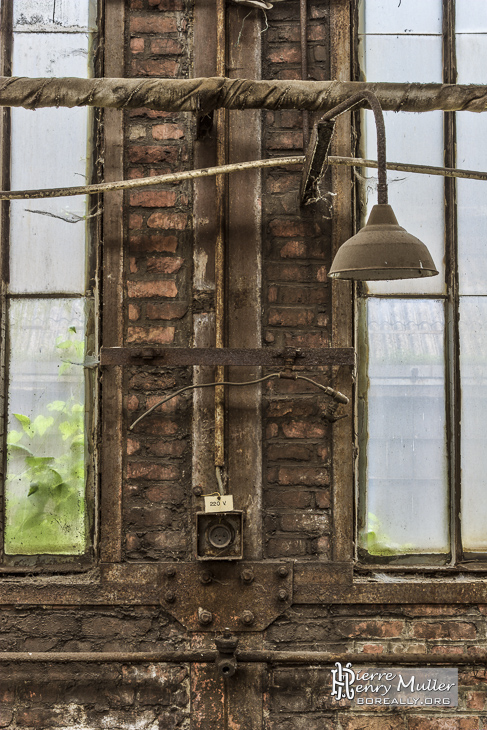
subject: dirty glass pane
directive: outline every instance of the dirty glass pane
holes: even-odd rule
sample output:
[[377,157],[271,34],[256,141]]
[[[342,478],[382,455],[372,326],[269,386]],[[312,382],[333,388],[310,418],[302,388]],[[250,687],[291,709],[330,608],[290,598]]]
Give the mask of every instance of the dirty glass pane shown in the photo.
[[380,81],[387,82],[434,82],[441,83],[442,77],[442,41],[441,36],[433,36],[368,35],[360,37],[361,68],[366,80],[370,82]]
[[[457,184],[458,218],[459,285],[461,294],[487,294],[487,259],[486,255],[487,233],[485,223],[487,212],[487,183],[480,181],[458,179]],[[484,141],[487,136],[487,119],[484,114],[458,113],[456,117],[457,131],[457,167],[465,169],[487,170],[487,151]],[[487,79],[486,71],[487,63],[487,35],[457,35],[457,61],[459,74],[458,83],[485,83]]]
[[408,33],[431,34],[442,34],[442,0],[400,0],[375,0],[368,2],[361,0],[359,7],[360,18],[359,33]]
[[456,29],[458,33],[481,32],[487,32],[487,5],[485,0],[456,0]]
[[367,444],[365,484],[365,500],[359,544],[372,555],[383,556],[410,553],[447,553],[449,549],[448,495],[445,427],[444,326],[444,311],[442,301],[413,299],[368,299],[366,316],[368,369],[362,382],[361,400],[366,399],[366,412],[361,423],[361,437]]
[[[389,282],[367,282],[368,291],[375,293],[429,293],[442,294],[445,290],[444,257],[444,183],[441,177],[393,171],[388,171],[389,202],[393,208],[399,224],[426,244],[440,273],[436,277]],[[443,121],[441,112],[413,114],[385,112],[388,160],[416,164],[443,165]],[[365,111],[365,131],[366,157],[376,160],[376,131],[372,112]],[[373,170],[363,170],[366,176],[367,216],[377,201],[377,173]]]
[[487,363],[485,355],[487,351],[487,299],[483,297],[462,297],[460,303],[460,357],[461,379],[461,474],[462,490],[461,507],[462,539],[464,551],[485,552],[487,548],[487,452],[485,446],[485,434],[487,430]]
[[14,30],[18,32],[38,32],[42,27],[51,32],[61,31],[66,28],[85,29],[94,29],[96,20],[96,0],[13,0],[13,8]]
[[[15,293],[53,293],[60,292],[83,293],[85,289],[86,196],[73,198],[16,201],[11,205],[10,290]],[[41,109],[33,111],[12,108],[11,158],[11,189],[25,189],[80,185],[87,181],[90,146],[88,137],[90,115],[86,108],[72,109]],[[87,34],[19,33],[14,37],[13,74],[19,76],[87,76],[89,72]]]
[[84,383],[85,302],[81,299],[22,299],[11,301],[9,312],[10,340],[8,403],[8,464],[5,491],[6,509],[5,550],[6,554],[82,554],[85,549],[85,462],[84,433],[85,392]]

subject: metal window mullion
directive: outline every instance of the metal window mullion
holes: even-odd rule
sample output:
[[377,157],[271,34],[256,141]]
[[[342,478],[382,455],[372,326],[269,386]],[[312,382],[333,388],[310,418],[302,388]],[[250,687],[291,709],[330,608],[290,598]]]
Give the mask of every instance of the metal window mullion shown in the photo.
[[[445,254],[447,291],[446,310],[445,356],[447,436],[447,447],[449,459],[448,470],[448,479],[450,494],[451,553],[453,562],[457,563],[461,558],[460,489],[460,385],[459,365],[458,278],[456,180],[453,178],[445,179],[444,185],[445,203]],[[455,0],[443,0],[443,83],[454,84],[457,78],[455,36]],[[456,117],[454,112],[445,112],[444,117],[444,165],[456,167]]]

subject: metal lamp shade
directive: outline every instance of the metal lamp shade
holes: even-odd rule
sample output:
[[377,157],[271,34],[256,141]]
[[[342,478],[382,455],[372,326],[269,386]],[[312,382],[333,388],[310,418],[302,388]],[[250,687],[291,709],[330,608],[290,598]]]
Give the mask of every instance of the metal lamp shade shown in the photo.
[[328,275],[333,278],[364,280],[390,280],[416,278],[438,275],[438,273],[428,249],[423,243],[400,226],[390,205],[386,204],[378,204],[373,207],[366,225],[358,233],[343,244],[337,252]]

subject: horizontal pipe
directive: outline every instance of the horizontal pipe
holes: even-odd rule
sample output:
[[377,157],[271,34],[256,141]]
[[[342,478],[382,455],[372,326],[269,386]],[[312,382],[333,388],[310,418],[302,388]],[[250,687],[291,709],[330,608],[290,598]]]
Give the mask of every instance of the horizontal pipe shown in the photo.
[[425,83],[378,83],[343,81],[269,80],[233,79],[218,77],[187,79],[101,78],[84,79],[75,77],[60,78],[0,77],[0,106],[29,108],[89,106],[103,108],[134,109],[143,107],[160,111],[185,111],[204,114],[216,109],[266,109],[270,110],[297,109],[319,112],[327,111],[357,92],[370,91],[376,94],[383,110],[411,112],[441,111],[487,111],[487,86]]
[[[304,665],[333,665],[337,662],[368,666],[375,665],[398,666],[409,665],[418,666],[433,665],[437,666],[452,665],[485,665],[487,661],[487,650],[472,655],[449,652],[442,654],[406,654],[364,653],[263,650],[237,650],[234,655],[239,663],[256,663]],[[19,662],[89,663],[212,663],[220,656],[216,650],[180,650],[182,651],[149,652],[0,652],[0,663]]]

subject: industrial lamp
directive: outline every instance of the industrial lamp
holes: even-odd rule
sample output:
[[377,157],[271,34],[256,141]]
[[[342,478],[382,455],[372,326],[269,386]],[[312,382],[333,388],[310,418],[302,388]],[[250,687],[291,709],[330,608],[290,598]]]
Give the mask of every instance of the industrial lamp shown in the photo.
[[361,101],[367,101],[374,114],[377,132],[378,178],[378,204],[373,207],[365,227],[341,246],[334,259],[328,277],[340,279],[373,280],[391,280],[417,278],[437,275],[438,272],[426,245],[399,225],[392,208],[388,203],[386,161],[385,128],[381,105],[373,92],[360,92],[325,114],[321,121],[329,121]]

